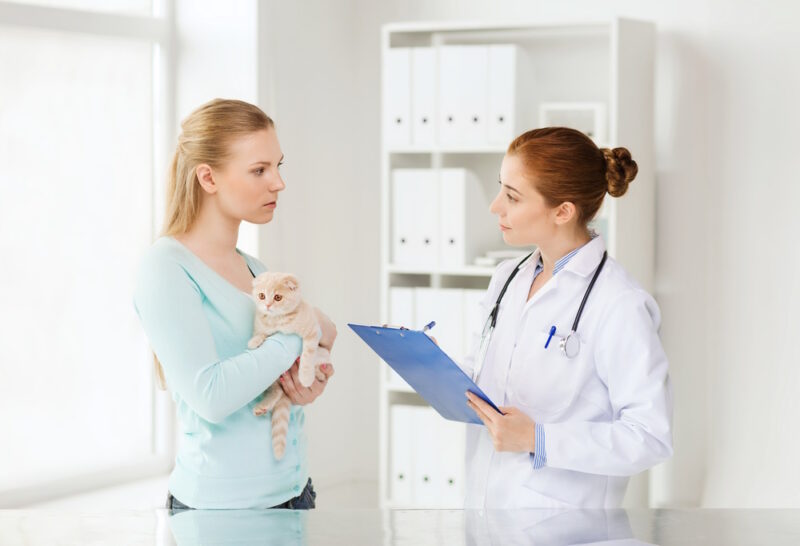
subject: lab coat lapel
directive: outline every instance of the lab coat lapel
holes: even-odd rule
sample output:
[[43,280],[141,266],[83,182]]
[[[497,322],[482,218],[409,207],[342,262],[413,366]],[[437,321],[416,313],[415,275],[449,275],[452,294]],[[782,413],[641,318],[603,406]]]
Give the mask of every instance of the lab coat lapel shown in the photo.
[[[555,275],[542,286],[524,306],[522,316],[538,301],[557,287],[563,272],[567,271],[571,271],[583,277],[587,277],[595,270],[599,263],[605,250],[605,245],[601,236],[596,236],[588,243],[574,256],[569,261],[559,274]],[[535,269],[535,265],[539,258],[540,253],[538,249],[534,255],[531,267]],[[523,298],[527,298],[527,293],[530,289],[531,275],[525,277],[530,279],[527,285],[526,291]]]
[[594,273],[602,257],[603,253],[606,249],[605,244],[601,236],[598,235],[583,247],[576,255],[571,258],[562,271],[571,271],[583,277],[587,277]]

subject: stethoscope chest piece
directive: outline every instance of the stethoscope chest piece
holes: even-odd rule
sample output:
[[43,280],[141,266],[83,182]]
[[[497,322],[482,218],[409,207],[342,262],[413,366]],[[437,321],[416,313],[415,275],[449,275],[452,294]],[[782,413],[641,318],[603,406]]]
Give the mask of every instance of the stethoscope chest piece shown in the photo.
[[572,359],[578,355],[580,351],[580,341],[575,331],[571,331],[567,336],[561,339],[559,344],[562,354],[568,358]]

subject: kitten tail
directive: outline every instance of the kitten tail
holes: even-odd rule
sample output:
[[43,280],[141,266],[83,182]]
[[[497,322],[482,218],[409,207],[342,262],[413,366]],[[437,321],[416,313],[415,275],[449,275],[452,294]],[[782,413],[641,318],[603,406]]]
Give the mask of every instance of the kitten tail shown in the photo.
[[277,402],[272,411],[272,440],[273,452],[276,460],[281,460],[285,452],[288,430],[291,401],[287,396],[282,396]]

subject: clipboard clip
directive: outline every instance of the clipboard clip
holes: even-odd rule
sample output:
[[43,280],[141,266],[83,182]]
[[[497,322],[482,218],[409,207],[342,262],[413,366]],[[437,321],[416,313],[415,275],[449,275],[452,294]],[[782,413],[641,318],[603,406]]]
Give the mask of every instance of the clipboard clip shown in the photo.
[[384,328],[393,329],[404,330],[409,330],[409,328],[402,326],[393,325],[389,324],[384,324],[379,327]]

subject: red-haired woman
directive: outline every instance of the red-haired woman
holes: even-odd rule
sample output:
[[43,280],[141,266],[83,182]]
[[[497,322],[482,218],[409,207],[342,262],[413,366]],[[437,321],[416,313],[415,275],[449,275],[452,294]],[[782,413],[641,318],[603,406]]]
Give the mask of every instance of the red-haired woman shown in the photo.
[[667,361],[659,339],[660,311],[655,301],[606,251],[604,240],[586,226],[598,211],[606,194],[622,197],[638,170],[626,148],[601,149],[579,131],[565,128],[544,128],[525,132],[511,143],[501,165],[499,192],[490,209],[498,218],[505,242],[516,246],[535,245],[537,250],[523,259],[509,260],[498,266],[482,304],[486,319],[480,345],[463,365],[483,391],[499,405],[503,414],[497,413],[481,399],[467,392],[468,402],[486,426],[467,425],[467,508],[611,508],[620,506],[630,477],[672,456],[672,394]]

